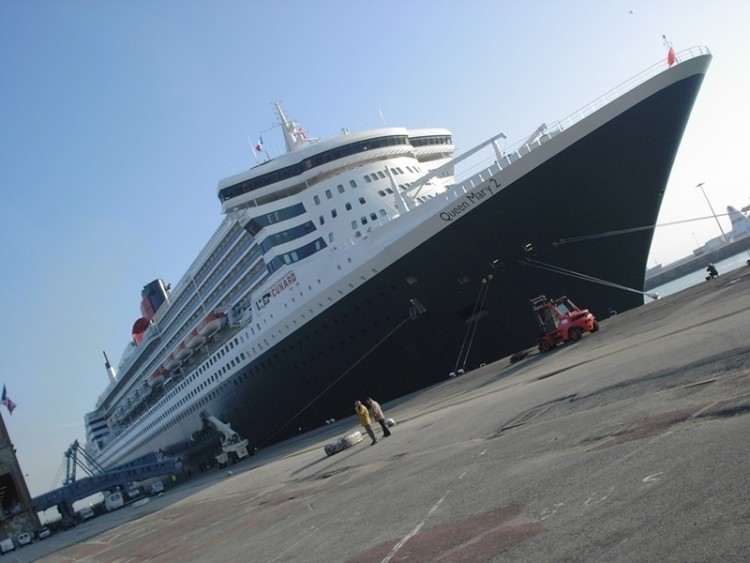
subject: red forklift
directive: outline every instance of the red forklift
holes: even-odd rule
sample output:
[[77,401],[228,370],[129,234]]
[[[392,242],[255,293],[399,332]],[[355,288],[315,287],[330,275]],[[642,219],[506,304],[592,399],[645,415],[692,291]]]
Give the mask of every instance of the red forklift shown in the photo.
[[548,299],[544,294],[529,300],[542,333],[537,340],[539,352],[546,352],[565,342],[580,340],[584,332],[595,333],[599,328],[596,318],[586,309],[581,309],[565,296],[555,299]]

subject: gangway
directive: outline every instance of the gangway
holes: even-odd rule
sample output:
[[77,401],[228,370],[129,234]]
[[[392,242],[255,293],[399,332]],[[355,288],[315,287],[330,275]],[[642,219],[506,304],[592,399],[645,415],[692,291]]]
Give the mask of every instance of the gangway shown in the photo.
[[[97,462],[84,448],[80,448],[79,440],[75,440],[64,454],[66,458],[66,476],[64,481],[64,485],[72,483],[76,481],[76,468],[79,467],[89,476],[105,473],[106,469]],[[85,463],[79,459],[79,455],[83,456]]]
[[[84,450],[78,448],[75,444],[65,453],[69,463],[69,469],[63,486],[33,498],[32,503],[36,511],[43,511],[56,506],[63,519],[73,518],[73,503],[99,492],[111,490],[118,488],[126,489],[130,483],[164,475],[173,474],[181,470],[181,463],[172,459],[164,459],[155,453],[151,453],[128,463],[121,465],[109,470],[105,470],[97,464],[88,466],[77,459],[77,453]],[[79,479],[75,479],[75,468],[76,464],[90,475]]]

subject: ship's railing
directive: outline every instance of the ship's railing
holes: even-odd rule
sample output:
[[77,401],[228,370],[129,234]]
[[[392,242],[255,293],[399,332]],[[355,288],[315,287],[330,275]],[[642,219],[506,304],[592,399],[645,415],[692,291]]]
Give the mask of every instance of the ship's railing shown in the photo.
[[[217,351],[236,334],[241,328],[228,326],[220,330],[221,339],[212,344],[213,349],[211,351],[203,347],[184,362],[188,366],[188,372],[180,381],[185,386],[178,388],[162,389],[158,391],[150,391],[145,408],[142,404],[132,406],[127,425],[118,425],[112,428],[112,434],[107,440],[103,449],[113,456],[117,453],[115,448],[121,448],[144,433],[148,422],[172,400],[179,396],[186,396],[191,392],[197,392],[203,380],[197,378],[195,371],[200,364]],[[217,383],[208,387],[205,394],[211,391],[225,380],[221,378]],[[177,410],[172,418],[183,411]]]
[[[184,303],[180,310],[171,311],[172,307],[161,307],[156,313],[146,334],[146,338],[138,348],[143,348],[156,337],[163,336],[165,344],[183,329],[184,319],[187,315]],[[181,280],[171,289],[170,298],[171,303],[177,302],[182,293],[191,289],[191,284],[199,298],[200,296],[195,285],[194,277],[200,266],[208,256],[216,240],[223,238],[233,225],[233,221],[227,216],[213,234]],[[119,367],[119,372],[123,377],[133,369],[134,363],[141,358],[141,354],[136,352],[130,355]],[[160,350],[154,350],[147,362],[153,372],[163,359],[159,356],[163,354]],[[164,317],[171,312],[175,317],[169,322],[169,330],[164,334]],[[104,395],[108,395],[112,386],[105,390]],[[128,386],[137,385],[138,381],[134,380]],[[142,370],[144,374],[148,374],[152,371]]]
[[[456,181],[445,193],[419,205],[408,213],[410,223],[418,221],[420,214],[431,215],[435,206],[440,206],[455,200],[481,185],[504,169],[542,145],[563,131],[576,124],[629,91],[665,71],[666,57],[661,61],[656,63],[622,83],[563,119],[556,121],[551,126],[541,125],[532,136],[514,144],[500,153],[497,148],[488,156],[474,160],[471,165],[456,176]],[[683,50],[676,54],[676,64],[701,56],[710,54],[710,50],[703,45]],[[357,244],[359,237],[353,237],[344,243],[330,246],[330,251],[334,252]],[[380,218],[377,223],[377,228],[391,222],[392,218]],[[367,238],[369,233],[362,233],[362,238]]]
[[[539,134],[520,142],[516,143],[505,149],[499,161],[493,155],[475,164],[461,174],[466,179],[458,181],[454,188],[459,194],[463,194],[486,181],[494,173],[493,169],[497,164],[501,168],[505,168],[540,146],[553,137],[576,124],[616,99],[664,71],[667,64],[666,57],[661,61],[656,63],[620,84],[568,116],[555,122],[549,126],[543,126],[538,129]],[[683,50],[676,54],[676,65],[696,57],[710,54],[710,50],[704,46],[698,46]],[[482,169],[479,173],[474,172],[478,169]],[[495,162],[489,166],[487,162]]]
[[[658,62],[624,82],[572,114],[556,123],[555,126],[563,130],[580,121],[617,98],[664,71],[666,63],[666,56],[662,61]],[[699,46],[686,49],[676,54],[676,65],[696,57],[710,54],[710,50],[704,46]]]

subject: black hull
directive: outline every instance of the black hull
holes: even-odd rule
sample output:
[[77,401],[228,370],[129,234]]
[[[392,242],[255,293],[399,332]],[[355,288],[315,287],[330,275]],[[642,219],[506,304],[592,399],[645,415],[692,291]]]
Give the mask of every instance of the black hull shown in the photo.
[[[564,295],[601,318],[612,308],[621,312],[643,305],[643,295],[529,266],[528,258],[642,291],[653,227],[621,235],[560,244],[561,240],[655,225],[672,165],[703,76],[696,73],[654,93],[565,148],[466,213],[344,297],[233,376],[223,392],[209,402],[195,406],[195,411],[180,423],[186,428],[199,424],[198,412],[204,408],[226,421],[258,448],[319,426],[332,417],[339,418],[353,414],[353,401],[371,396],[383,402],[446,379],[459,366],[471,369],[536,345],[537,330],[528,301],[539,293],[552,297]],[[427,311],[412,320],[409,313],[415,298]],[[470,328],[472,332],[469,349],[466,336]],[[502,267],[490,265],[499,257]],[[492,278],[482,291],[482,280]],[[482,311],[475,315],[479,299]]]

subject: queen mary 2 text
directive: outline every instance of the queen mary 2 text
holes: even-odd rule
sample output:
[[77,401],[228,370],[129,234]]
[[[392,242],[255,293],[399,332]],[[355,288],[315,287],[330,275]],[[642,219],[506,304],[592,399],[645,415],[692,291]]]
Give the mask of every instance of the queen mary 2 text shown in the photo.
[[464,196],[460,202],[450,210],[441,212],[439,216],[444,221],[449,222],[458,217],[462,214],[467,211],[473,206],[478,204],[495,194],[498,190],[499,186],[492,178],[489,183],[483,187],[471,192]]

